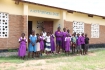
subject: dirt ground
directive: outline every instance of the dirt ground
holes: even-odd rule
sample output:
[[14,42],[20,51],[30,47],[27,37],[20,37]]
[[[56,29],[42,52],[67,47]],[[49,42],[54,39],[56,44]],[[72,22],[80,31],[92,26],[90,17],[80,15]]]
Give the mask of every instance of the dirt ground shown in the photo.
[[[57,62],[53,63],[55,62],[51,63],[47,62],[50,61],[54,60],[53,61],[56,59],[58,60],[63,59],[67,59],[71,57],[71,56],[67,57],[58,58],[50,59],[45,59],[35,60],[37,59],[33,60],[25,60],[25,62],[21,63],[0,63],[0,70],[59,70],[57,69],[61,66],[66,66],[66,62],[61,62],[55,63]],[[94,53],[87,53],[89,54],[85,56],[90,56],[94,57],[97,55]],[[99,70],[105,70],[105,69],[96,69]],[[79,56],[81,55],[76,55],[73,57]],[[72,64],[72,62],[69,62],[69,64]],[[92,70],[90,69],[84,69],[87,70]],[[79,63],[73,62],[76,64],[77,64]],[[77,65],[79,66],[81,65]],[[64,70],[66,70],[65,68]]]

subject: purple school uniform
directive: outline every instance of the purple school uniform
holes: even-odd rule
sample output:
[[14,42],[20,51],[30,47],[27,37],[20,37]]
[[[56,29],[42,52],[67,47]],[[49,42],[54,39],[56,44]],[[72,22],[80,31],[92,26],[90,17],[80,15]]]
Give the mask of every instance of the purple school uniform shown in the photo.
[[65,51],[70,51],[70,45],[71,37],[65,37]]
[[40,50],[44,50],[44,41],[42,36],[40,36]]
[[51,50],[52,52],[55,51],[55,46],[54,39],[54,35],[51,35]]
[[22,36],[20,39],[19,37],[20,46],[18,52],[18,56],[22,57],[26,55],[26,45],[27,39],[25,37],[23,41],[22,38]]
[[69,34],[68,32],[69,36],[70,38],[71,36],[70,32]]
[[62,49],[66,50],[65,49],[65,37],[66,37],[68,33],[66,32],[62,32]]
[[62,32],[60,31],[56,31],[56,33],[55,31],[56,41],[62,41]]
[[81,36],[81,44],[85,44],[85,37],[83,36]]
[[79,46],[81,45],[81,37],[77,37],[76,45]]

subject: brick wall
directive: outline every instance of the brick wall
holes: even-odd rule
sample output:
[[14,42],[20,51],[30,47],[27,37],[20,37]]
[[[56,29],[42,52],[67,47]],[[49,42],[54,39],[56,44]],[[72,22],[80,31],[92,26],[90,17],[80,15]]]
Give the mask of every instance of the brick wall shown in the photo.
[[27,22],[26,16],[16,15],[11,15],[10,13],[9,18],[9,37],[7,38],[0,38],[0,49],[10,49],[8,48],[12,49],[10,48],[14,49],[19,47],[19,45],[18,40],[21,35],[22,32],[25,32],[27,38],[27,33],[28,35],[27,30],[27,25],[24,24]]
[[53,21],[44,21],[43,27],[45,28],[46,32],[54,31],[53,30]]
[[[100,30],[99,38],[91,38],[91,24],[85,23],[85,27],[84,25],[85,29],[84,30],[86,34],[87,32],[89,39],[90,37],[90,44],[96,44],[105,43],[105,34],[104,36],[105,32],[104,29],[105,31],[105,26],[100,25],[100,29],[99,32]],[[74,32],[73,31],[73,22],[68,21],[64,21],[64,27],[68,29],[70,29],[71,32],[70,33]]]

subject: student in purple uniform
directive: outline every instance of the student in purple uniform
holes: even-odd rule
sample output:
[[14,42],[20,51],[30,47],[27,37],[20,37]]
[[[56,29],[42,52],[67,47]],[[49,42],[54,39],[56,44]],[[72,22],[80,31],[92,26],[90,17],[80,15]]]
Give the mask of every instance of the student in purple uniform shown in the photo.
[[54,39],[55,37],[53,33],[51,31],[51,52],[54,53],[55,49],[55,44]]
[[41,54],[44,53],[44,42],[43,35],[44,34],[40,33],[40,48]]
[[68,33],[67,34],[66,28],[63,28],[62,37],[62,50],[65,51],[65,37],[66,37]]
[[79,32],[77,35],[76,47],[77,45],[77,55],[79,51],[79,54],[83,55],[82,54],[81,43],[81,38]]
[[20,38],[19,39],[20,46],[18,52],[18,56],[22,58],[23,60],[25,58],[26,52],[26,48],[27,38],[26,40],[25,35],[26,34],[22,33]]
[[89,37],[88,39],[87,34],[85,34],[85,54],[88,54],[89,42]]
[[85,38],[84,33],[82,33],[81,40],[81,46],[83,50],[83,54],[82,52],[83,56],[85,53]]
[[65,38],[65,50],[68,55],[69,55],[70,51],[71,39],[71,38],[68,33],[67,36]]
[[62,32],[60,31],[60,27],[57,28],[59,29],[55,32],[56,42],[56,52],[59,53],[60,53],[60,49],[62,46]]
[[69,28],[67,31],[69,35],[69,37],[71,37]]

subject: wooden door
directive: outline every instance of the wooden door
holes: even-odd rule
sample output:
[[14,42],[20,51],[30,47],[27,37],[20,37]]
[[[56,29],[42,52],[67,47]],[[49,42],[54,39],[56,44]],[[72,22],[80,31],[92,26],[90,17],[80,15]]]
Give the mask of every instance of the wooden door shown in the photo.
[[[32,21],[28,21],[28,39],[29,39],[29,37],[32,31]],[[28,40],[28,41],[29,41],[29,40]]]
[[51,32],[52,31],[53,33],[53,21],[44,21],[43,26],[44,29],[45,27],[46,32]]

